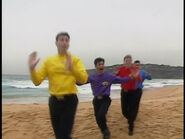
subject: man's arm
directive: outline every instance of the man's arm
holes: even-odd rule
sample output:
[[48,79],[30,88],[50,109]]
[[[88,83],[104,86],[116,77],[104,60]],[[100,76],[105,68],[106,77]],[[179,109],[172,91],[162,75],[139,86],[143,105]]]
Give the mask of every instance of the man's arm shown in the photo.
[[80,86],[90,83],[91,80],[89,75],[88,78],[87,82],[83,84],[77,81],[76,80],[76,85]]
[[78,82],[79,83],[83,84],[87,82],[88,78],[88,75],[84,66],[81,60],[79,59],[77,59],[74,61],[73,70],[72,72]]
[[146,72],[145,77],[146,79],[151,80],[152,80],[152,77],[150,73],[148,72]]
[[139,69],[135,75],[135,78],[139,81],[137,82],[142,82],[142,75],[141,77],[140,72]]
[[77,81],[76,80],[76,85],[80,86],[90,83],[88,80],[86,83],[82,84]]
[[40,85],[42,81],[46,78],[47,75],[46,62],[44,62],[38,71],[38,73],[35,68],[40,59],[37,59],[37,52],[34,52],[30,54],[29,59],[29,66],[30,74],[32,81],[36,86]]
[[135,77],[134,78],[138,80],[138,82],[142,82],[142,77],[141,77],[139,68],[138,68],[134,66],[133,66],[131,70],[131,74]]
[[115,75],[111,75],[112,83],[113,84],[117,84],[117,83],[121,84],[122,83],[126,83],[132,79],[133,77],[131,75],[127,77],[120,77]]

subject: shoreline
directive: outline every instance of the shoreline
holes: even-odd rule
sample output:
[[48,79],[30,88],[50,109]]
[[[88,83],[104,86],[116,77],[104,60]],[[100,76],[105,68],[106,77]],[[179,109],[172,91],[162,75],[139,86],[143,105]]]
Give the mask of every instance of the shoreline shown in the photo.
[[[143,93],[151,93],[155,91],[157,89],[167,88],[180,87],[185,85],[167,85],[163,87],[156,87],[158,88],[152,87],[143,89]],[[46,105],[49,103],[6,103],[1,105],[31,105],[29,104],[33,105],[31,104],[36,105]],[[114,93],[119,94],[120,94],[121,89],[119,90],[115,89],[117,90],[113,90],[110,92],[116,94]],[[81,103],[88,103],[93,101],[91,100],[86,100],[88,101],[78,102]],[[120,100],[120,98],[110,98],[113,100]]]
[[[12,104],[16,105],[14,104],[48,104],[48,101],[49,95],[48,93],[48,97],[45,97],[41,96],[43,97],[33,98],[32,100],[31,96],[29,99],[33,101],[41,101],[39,102],[29,102],[29,100],[27,101],[22,101],[21,99],[21,102],[18,101],[16,97],[14,101],[14,98],[13,98],[9,100],[7,100],[9,102],[2,102],[2,105]],[[79,101],[79,103],[88,102],[92,102],[93,96],[92,94],[83,94],[77,93]],[[153,90],[159,89],[162,88],[180,86],[184,86],[182,85],[166,85],[162,87],[153,87],[145,88],[143,89],[143,93],[148,93],[149,91],[149,93]],[[111,99],[120,99],[120,93],[121,89],[112,89],[111,92],[111,96],[110,94]],[[7,98],[2,98],[3,101],[5,101],[6,99]],[[87,98],[84,98],[85,97]]]

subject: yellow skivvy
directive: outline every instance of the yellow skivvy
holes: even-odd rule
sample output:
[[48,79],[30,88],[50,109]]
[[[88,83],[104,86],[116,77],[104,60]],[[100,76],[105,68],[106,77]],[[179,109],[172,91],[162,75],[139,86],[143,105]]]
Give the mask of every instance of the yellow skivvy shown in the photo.
[[66,64],[66,56],[57,54],[46,59],[41,66],[38,71],[34,70],[31,73],[31,78],[33,82],[36,86],[41,84],[42,81],[48,77],[49,85],[49,90],[52,95],[58,96],[63,95],[76,94],[77,92],[76,81],[77,81],[83,84],[84,83],[86,83],[88,78],[88,75],[84,66],[82,62],[78,57],[74,56],[72,56],[73,70],[73,72],[68,71],[67,72],[65,62]]

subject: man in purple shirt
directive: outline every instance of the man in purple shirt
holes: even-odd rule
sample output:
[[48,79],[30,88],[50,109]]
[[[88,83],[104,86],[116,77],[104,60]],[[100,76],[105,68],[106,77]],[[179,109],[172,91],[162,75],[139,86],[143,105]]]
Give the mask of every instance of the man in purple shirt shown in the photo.
[[104,59],[102,58],[96,58],[94,61],[94,62],[96,69],[97,72],[89,76],[87,84],[88,82],[89,84],[90,82],[94,97],[93,102],[94,109],[96,120],[97,123],[103,135],[103,139],[109,139],[110,137],[110,132],[108,127],[106,123],[106,114],[111,103],[110,92],[111,85],[114,84],[121,83],[119,84],[125,83],[129,81],[133,78],[137,78],[135,77],[138,76],[138,73],[133,73],[127,77],[122,78],[113,74],[112,74],[105,72],[104,71]]

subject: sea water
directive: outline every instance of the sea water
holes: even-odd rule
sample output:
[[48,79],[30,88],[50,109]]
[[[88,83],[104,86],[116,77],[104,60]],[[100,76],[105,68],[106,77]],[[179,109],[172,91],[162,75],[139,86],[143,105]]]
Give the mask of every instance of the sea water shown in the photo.
[[[48,80],[44,80],[39,86],[35,86],[28,75],[2,75],[2,103],[5,104],[27,104],[34,103],[47,104],[48,102],[49,93],[48,86]],[[182,85],[184,84],[182,79],[155,79],[151,80],[145,80],[144,83],[144,89],[157,88],[166,86],[171,85]],[[86,84],[81,86],[77,86],[78,90],[77,94],[80,102],[92,101],[93,97],[91,89],[90,84]],[[111,98],[120,98],[120,84],[114,84],[111,86],[111,90],[113,90],[111,94]]]

